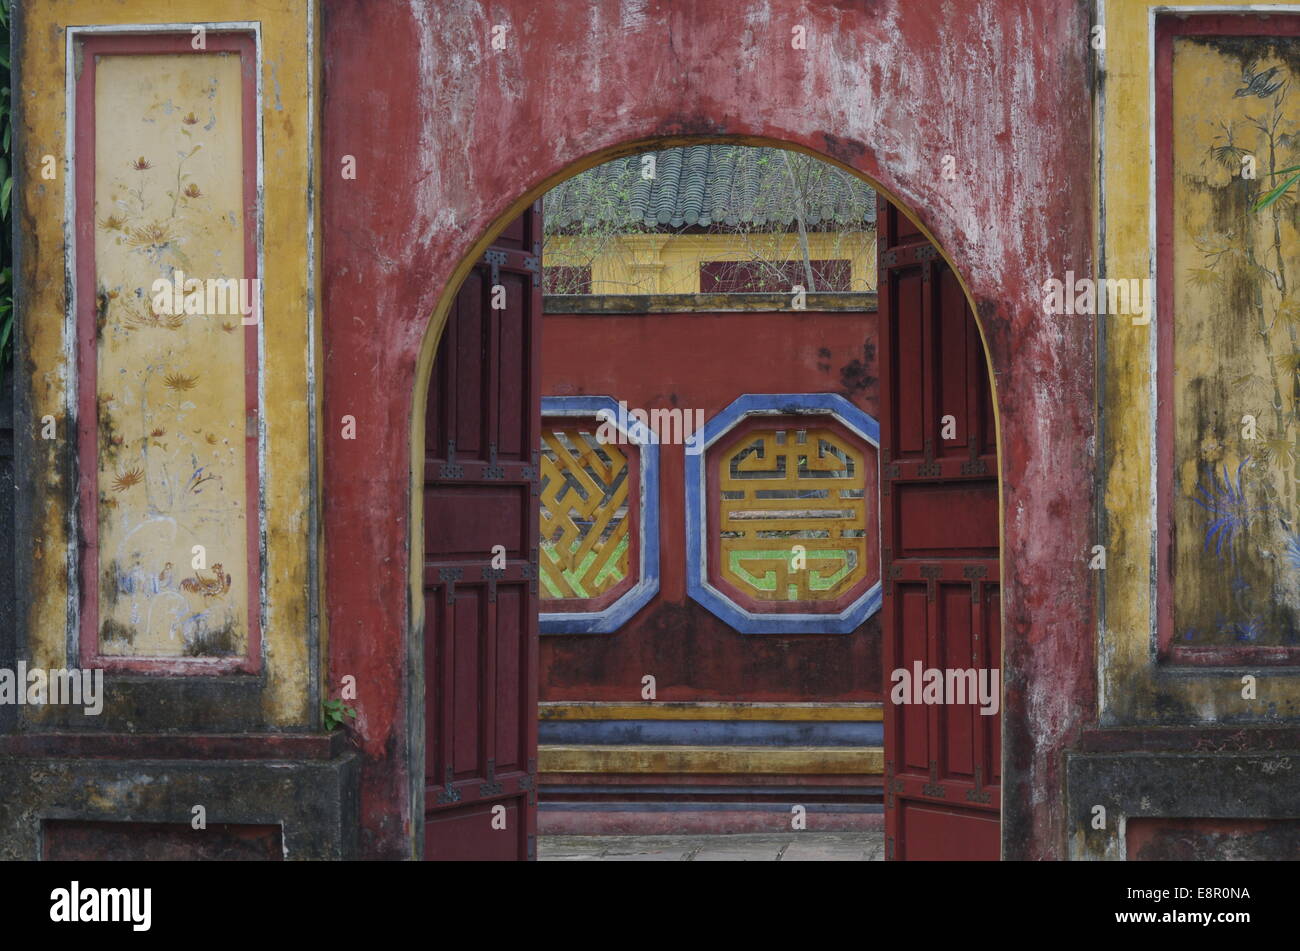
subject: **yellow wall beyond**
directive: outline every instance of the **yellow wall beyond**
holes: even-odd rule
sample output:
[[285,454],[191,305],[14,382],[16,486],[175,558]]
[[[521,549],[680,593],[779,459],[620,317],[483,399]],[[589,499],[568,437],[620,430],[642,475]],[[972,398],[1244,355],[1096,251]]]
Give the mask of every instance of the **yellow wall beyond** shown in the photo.
[[[1174,315],[1155,313],[1149,326],[1136,325],[1127,317],[1098,317],[1105,348],[1100,368],[1099,395],[1104,433],[1101,470],[1104,482],[1106,569],[1101,573],[1102,599],[1098,635],[1099,704],[1103,724],[1154,723],[1169,718],[1213,723],[1229,718],[1265,720],[1295,714],[1300,705],[1300,680],[1270,674],[1267,667],[1245,671],[1180,669],[1176,674],[1154,659],[1153,596],[1153,374],[1155,329]],[[1103,106],[1100,117],[1105,278],[1152,278],[1153,274],[1151,152],[1152,74],[1149,23],[1154,4],[1143,0],[1104,0],[1100,7],[1105,28]],[[1242,699],[1242,672],[1258,676],[1258,700]],[[1217,0],[1214,7],[1248,7],[1248,0]]]
[[[18,555],[30,559],[30,607],[25,638],[27,662],[46,667],[68,666],[69,551],[68,506],[74,487],[66,484],[64,462],[75,439],[70,386],[74,378],[64,282],[65,183],[71,171],[66,162],[65,67],[66,27],[117,24],[214,24],[255,21],[260,24],[262,43],[264,198],[263,424],[266,552],[262,712],[268,726],[313,725],[317,716],[311,702],[309,571],[311,488],[309,458],[309,356],[313,337],[309,331],[309,198],[315,182],[311,165],[317,126],[310,107],[314,77],[312,0],[287,0],[273,4],[236,0],[47,0],[22,5],[26,40],[21,47],[21,152],[14,160],[22,175],[19,367],[33,367],[27,380],[32,417],[58,420],[58,441],[27,440],[33,480],[31,550]],[[58,179],[41,178],[42,158],[57,157]],[[114,343],[118,360],[133,360],[128,334]]]
[[[803,260],[798,233],[775,234],[647,234],[596,236],[548,235],[543,249],[545,266],[592,266],[592,294],[650,294],[699,293],[701,262],[762,260],[767,261]],[[875,231],[844,233],[816,232],[808,235],[810,260],[846,259],[851,261],[851,291],[862,292],[876,290]]]

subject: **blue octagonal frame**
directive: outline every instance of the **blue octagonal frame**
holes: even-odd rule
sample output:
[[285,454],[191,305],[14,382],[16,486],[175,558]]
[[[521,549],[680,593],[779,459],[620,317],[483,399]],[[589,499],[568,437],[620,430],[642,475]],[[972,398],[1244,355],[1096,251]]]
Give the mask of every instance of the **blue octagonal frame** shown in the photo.
[[616,632],[656,595],[659,589],[659,446],[648,429],[636,419],[620,411],[620,404],[608,396],[562,396],[542,398],[542,417],[564,417],[595,418],[613,425],[637,447],[640,466],[639,518],[640,552],[639,574],[637,583],[611,604],[600,612],[539,612],[539,629],[541,634],[604,634]]
[[[742,634],[851,633],[881,608],[883,588],[880,580],[838,614],[757,613],[746,610],[709,583],[707,575],[707,483],[704,462],[709,448],[746,418],[757,416],[830,415],[879,450],[879,425],[877,420],[837,394],[747,394],[738,398],[707,422],[700,437],[688,443],[685,462],[687,554],[687,584],[689,596]],[[877,526],[881,526],[878,470],[876,501],[878,511]]]

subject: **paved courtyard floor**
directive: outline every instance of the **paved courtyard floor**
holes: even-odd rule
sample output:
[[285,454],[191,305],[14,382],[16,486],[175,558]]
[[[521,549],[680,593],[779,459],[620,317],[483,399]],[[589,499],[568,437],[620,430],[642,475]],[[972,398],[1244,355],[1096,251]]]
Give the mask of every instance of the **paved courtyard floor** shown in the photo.
[[805,831],[776,834],[544,836],[538,838],[538,859],[542,861],[863,861],[883,859],[883,832],[834,833]]

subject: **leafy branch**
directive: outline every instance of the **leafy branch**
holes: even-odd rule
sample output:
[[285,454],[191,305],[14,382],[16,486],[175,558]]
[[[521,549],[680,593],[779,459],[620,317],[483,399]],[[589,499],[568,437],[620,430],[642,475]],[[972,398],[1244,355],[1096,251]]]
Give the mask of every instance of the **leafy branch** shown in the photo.
[[12,121],[10,57],[10,9],[12,0],[0,0],[0,245],[0,382],[4,379],[5,371],[13,362],[13,336],[14,322],[13,299],[11,204],[13,184],[12,167]]

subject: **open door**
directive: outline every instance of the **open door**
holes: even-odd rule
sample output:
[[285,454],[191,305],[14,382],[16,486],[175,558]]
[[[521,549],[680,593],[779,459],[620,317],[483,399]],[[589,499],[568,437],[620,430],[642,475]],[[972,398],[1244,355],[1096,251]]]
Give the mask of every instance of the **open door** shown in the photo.
[[[998,473],[991,391],[980,333],[955,273],[909,219],[880,196],[878,208],[879,329],[881,380],[881,494],[886,778],[886,857],[892,859],[998,859],[1000,855],[1000,627]],[[918,672],[970,670],[996,687],[997,714],[983,716],[979,702],[954,703],[955,689],[940,698],[949,702],[894,703],[892,672],[902,669],[913,682]],[[908,701],[925,698],[920,686],[909,683]]]
[[424,488],[425,708],[425,858],[433,860],[518,860],[535,858],[536,803],[538,603],[538,450],[540,438],[541,221],[540,202],[504,231],[463,282],[440,341],[428,391]]

